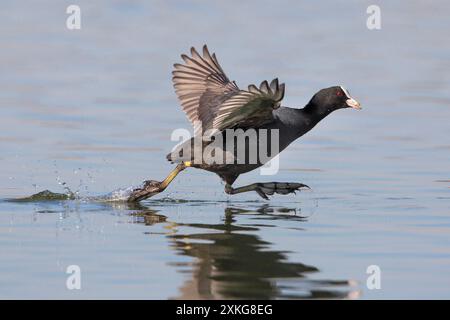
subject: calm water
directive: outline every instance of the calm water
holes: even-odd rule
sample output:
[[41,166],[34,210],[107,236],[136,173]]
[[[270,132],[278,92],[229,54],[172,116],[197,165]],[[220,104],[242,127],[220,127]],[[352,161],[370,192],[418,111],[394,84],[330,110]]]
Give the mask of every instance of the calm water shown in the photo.
[[[65,9],[71,2],[38,1],[2,1],[0,16],[0,66],[0,298],[323,298],[450,298],[450,55],[448,1],[396,3],[381,1],[382,30],[370,31],[366,27],[368,1],[311,3],[287,2],[187,2],[177,5],[158,1],[78,1],[82,11],[82,30],[67,31]],[[216,53],[229,77],[241,86],[278,76],[287,86],[285,106],[303,106],[319,88],[342,84],[363,104],[363,111],[339,110],[282,153],[277,176],[260,176],[258,171],[240,177],[235,186],[260,181],[290,181],[307,183],[314,191],[274,197],[267,203],[251,193],[229,197],[223,193],[223,185],[215,175],[197,170],[185,170],[165,193],[138,206],[72,201],[14,203],[5,200],[25,196],[47,189],[64,193],[64,186],[84,196],[99,195],[149,179],[161,179],[173,168],[164,158],[175,143],[169,140],[173,128],[191,128],[178,104],[169,79],[172,65],[192,45],[199,47],[205,43]],[[78,265],[81,269],[82,290],[66,290],[67,266]],[[381,290],[369,290],[366,286],[368,265],[378,265],[381,270]]]

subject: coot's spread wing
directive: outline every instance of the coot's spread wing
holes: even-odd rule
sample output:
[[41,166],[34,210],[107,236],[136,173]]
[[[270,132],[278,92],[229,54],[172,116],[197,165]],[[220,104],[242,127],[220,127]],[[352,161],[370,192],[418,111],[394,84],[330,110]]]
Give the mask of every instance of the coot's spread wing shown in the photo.
[[195,49],[191,48],[191,57],[184,55],[181,56],[185,63],[183,64],[175,64],[172,78],[174,87],[183,109],[191,123],[192,123],[197,133],[200,128],[200,124],[205,132],[207,128],[212,127],[215,109],[230,96],[240,91],[234,81],[230,81],[220,66],[215,55],[209,53],[206,44],[203,48],[203,57],[199,55]]
[[273,80],[270,85],[264,80],[258,89],[255,85],[250,85],[247,91],[239,89],[234,81],[230,81],[220,66],[215,55],[211,55],[205,45],[203,51],[203,56],[199,55],[195,49],[191,47],[191,57],[182,54],[183,64],[175,64],[173,74],[174,87],[183,109],[194,126],[196,133],[204,132],[210,129],[216,129],[220,130],[238,127],[244,128],[257,126],[273,121],[272,111],[279,107],[284,94],[284,84],[279,84],[277,79]]
[[284,84],[279,84],[277,79],[273,79],[269,86],[268,81],[263,81],[258,89],[255,85],[250,85],[247,92],[243,90],[229,98],[217,107],[213,123],[213,128],[220,130],[231,128],[257,128],[262,125],[273,121],[273,110],[279,108],[284,95]]

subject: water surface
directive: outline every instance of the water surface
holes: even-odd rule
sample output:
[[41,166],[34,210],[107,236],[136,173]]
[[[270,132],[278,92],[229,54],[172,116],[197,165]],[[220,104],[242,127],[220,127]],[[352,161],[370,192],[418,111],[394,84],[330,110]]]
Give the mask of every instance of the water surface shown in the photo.
[[[1,51],[0,100],[0,298],[136,298],[140,299],[195,298],[450,298],[450,125],[450,58],[448,1],[396,3],[379,1],[382,12],[382,30],[370,31],[366,27],[368,1],[332,2],[223,2],[107,1],[80,1],[83,28],[75,32],[65,29],[67,3],[3,1],[0,16]],[[277,176],[262,176],[256,171],[240,177],[235,186],[262,181],[294,181],[312,186],[312,191],[286,196],[275,196],[267,203],[254,194],[225,196],[222,182],[213,174],[196,170],[184,170],[165,193],[137,206],[76,200],[54,201],[10,202],[6,199],[22,197],[47,189],[62,193],[68,188],[83,198],[142,183],[146,179],[161,179],[173,168],[164,158],[174,144],[169,137],[174,128],[190,128],[171,87],[170,74],[173,62],[180,62],[179,54],[206,43],[216,53],[226,73],[241,86],[276,77],[287,84],[284,105],[302,107],[319,88],[342,84],[362,103],[363,111],[339,110],[282,153]],[[82,290],[66,289],[67,266],[79,265],[82,272]],[[380,266],[383,284],[380,290],[368,290],[366,268],[371,265]]]

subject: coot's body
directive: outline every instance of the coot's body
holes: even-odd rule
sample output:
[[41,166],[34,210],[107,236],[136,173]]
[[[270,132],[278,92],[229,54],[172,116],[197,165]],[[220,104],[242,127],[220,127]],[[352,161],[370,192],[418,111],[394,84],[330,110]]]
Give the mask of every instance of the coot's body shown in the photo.
[[[194,126],[195,137],[183,143],[167,156],[168,160],[178,164],[175,170],[163,181],[147,181],[143,187],[135,190],[130,196],[129,201],[138,201],[163,191],[179,172],[188,167],[193,167],[216,173],[226,182],[225,193],[233,194],[255,190],[263,199],[274,193],[287,194],[308,186],[300,183],[258,183],[238,188],[230,187],[239,175],[256,169],[285,149],[289,144],[309,131],[320,121],[332,112],[342,108],[360,109],[359,103],[351,97],[346,89],[341,86],[335,86],[320,90],[311,99],[303,109],[280,107],[285,91],[285,84],[279,84],[277,79],[272,80],[270,84],[264,80],[259,87],[250,84],[247,90],[241,90],[234,81],[230,81],[219,64],[215,54],[210,54],[206,46],[203,46],[203,57],[192,47],[190,56],[182,55],[185,64],[175,64],[173,74],[174,87],[185,113]],[[230,129],[238,136],[254,131],[256,139],[244,140],[244,144],[235,143],[231,151],[226,148],[227,133]],[[211,147],[214,135],[222,137],[222,145],[215,143],[213,152],[204,152],[206,148]],[[263,144],[262,133],[267,128],[268,143]],[[260,157],[261,153],[254,149],[264,145],[262,154],[270,157]],[[197,142],[201,149],[193,147]],[[219,159],[216,152],[222,155]],[[194,151],[200,149],[200,154]],[[244,151],[239,153],[238,148]]]

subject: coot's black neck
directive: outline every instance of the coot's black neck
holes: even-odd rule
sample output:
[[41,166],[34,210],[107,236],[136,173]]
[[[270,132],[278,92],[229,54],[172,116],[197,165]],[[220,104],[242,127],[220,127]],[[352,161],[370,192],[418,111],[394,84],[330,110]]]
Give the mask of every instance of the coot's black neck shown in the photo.
[[298,117],[301,122],[298,128],[298,136],[301,136],[310,130],[316,125],[323,119],[333,111],[325,109],[322,110],[308,103],[305,107],[301,109],[297,109]]
[[276,129],[280,130],[280,151],[284,149],[288,145],[309,131],[319,122],[331,112],[318,113],[316,108],[308,105],[301,109],[284,107],[275,110],[274,115],[277,120],[267,125],[265,128],[272,129]]

